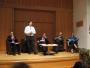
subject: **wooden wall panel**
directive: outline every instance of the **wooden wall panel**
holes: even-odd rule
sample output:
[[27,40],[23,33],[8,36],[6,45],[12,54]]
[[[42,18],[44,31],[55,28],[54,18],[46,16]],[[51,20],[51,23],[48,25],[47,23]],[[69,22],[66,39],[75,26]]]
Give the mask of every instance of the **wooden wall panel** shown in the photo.
[[2,2],[1,0],[2,4],[4,1],[4,5],[11,7],[18,7],[16,6],[21,7],[32,7],[30,6],[35,7],[48,7],[59,8],[72,9],[73,7],[73,0],[5,0]]
[[73,9],[73,0],[62,0],[61,3],[62,1],[61,5],[62,3],[61,8],[69,9]]
[[[53,23],[56,20],[52,19],[53,17],[54,16],[55,19],[55,12],[52,11],[42,11],[42,10],[30,10],[30,9],[15,9],[15,21],[24,21],[27,22],[28,20],[31,20],[35,22],[40,22],[43,23],[43,22]],[[54,14],[54,15],[53,15]]]
[[12,19],[12,9],[10,8],[0,8],[0,18],[1,16],[0,21],[0,26],[1,24],[0,31],[0,51],[5,51],[5,50],[6,46],[5,48],[6,43],[4,42],[6,42],[6,38],[10,32],[11,31]]
[[25,23],[23,22],[15,22],[14,27],[14,32],[16,36],[19,41],[24,38],[24,31]]
[[5,0],[0,0],[0,7],[3,5],[4,1]]
[[58,0],[16,0],[17,5],[18,5],[22,6],[20,5],[27,6],[37,6],[50,7],[58,7]]
[[[33,0],[35,1],[31,0],[31,2],[30,4],[30,0],[27,0],[28,5],[35,6],[39,6],[52,7],[57,7],[58,6],[57,2],[58,3],[57,1],[59,0],[54,1],[56,0]],[[21,2],[24,3],[25,5],[25,2]],[[23,1],[24,1],[25,0],[23,0]]]
[[[51,39],[50,33],[53,37],[54,33],[54,32],[51,31],[53,30],[57,32],[57,33],[61,31],[64,33],[65,38],[70,35],[73,31],[73,26],[72,26],[73,24],[72,19],[73,21],[72,17],[73,19],[72,13],[73,15],[72,9],[73,11],[73,0],[0,0],[0,24],[1,22],[0,27],[0,51],[5,51],[5,41],[7,36],[11,30],[16,30],[19,31],[15,34],[17,34],[18,37],[18,33],[19,34],[23,33],[23,28],[24,30],[25,25],[27,25],[27,19],[28,21],[31,17],[33,22],[34,23],[36,24],[34,24],[37,29],[40,29],[40,30],[42,34],[42,28],[43,28],[43,31],[47,25],[49,27],[50,27],[47,33]],[[21,8],[21,10],[18,11],[18,12],[16,11],[14,12],[19,15],[15,16],[14,17],[14,13],[13,9],[17,9],[17,10],[20,9]],[[43,27],[38,28],[37,24],[38,25],[40,26],[45,25],[45,27]],[[20,26],[20,30],[18,30],[19,28],[18,28],[22,23],[22,27],[21,28]],[[31,11],[32,9],[35,10],[30,12],[32,14],[29,14],[30,9]],[[19,38],[23,36],[23,34],[19,36]],[[17,21],[18,25],[14,23],[16,23]],[[18,27],[16,28],[14,29],[14,27]],[[22,10],[22,9],[24,9],[26,10]],[[55,15],[56,12],[56,17]],[[20,31],[21,29],[21,32],[19,32]],[[27,10],[28,12],[26,12]],[[38,13],[35,13],[36,12]]]
[[40,7],[38,6],[49,7],[58,7],[58,1],[60,0],[3,0],[4,2],[4,6],[5,4],[7,8],[7,6],[11,7],[11,6],[13,7],[18,6],[20,7],[25,6],[27,7],[30,6],[28,7],[32,6],[36,7],[36,6]]
[[18,39],[22,39],[24,36],[24,27],[27,25],[28,21],[28,20],[32,20],[34,25],[36,28],[37,33],[36,36],[40,36],[38,35],[41,34],[45,32],[48,36],[50,40],[50,42],[56,32],[55,29],[55,12],[46,11],[42,11],[28,10],[23,9],[21,10],[22,9],[18,10],[20,9],[15,9],[15,24],[14,29],[15,27],[15,33],[18,38]]
[[41,34],[46,33],[48,38],[51,43],[53,38],[54,37],[56,32],[55,31],[54,26],[53,28],[54,24],[46,23],[35,23],[35,28],[36,26],[37,33],[36,37],[40,36]]
[[58,7],[58,0],[39,0],[39,3],[37,3],[41,6],[48,7]]
[[70,34],[71,36],[71,34],[73,31],[73,12],[72,11],[60,10],[58,12],[57,10],[56,19],[56,32],[58,32],[62,31],[64,33],[64,37],[67,38]]
[[73,31],[73,12],[71,11],[62,10],[58,10],[56,13],[56,32],[59,33],[60,31],[63,32],[64,38],[64,43],[65,41],[64,46],[65,50],[67,46],[66,44],[66,41],[67,37],[71,35]]

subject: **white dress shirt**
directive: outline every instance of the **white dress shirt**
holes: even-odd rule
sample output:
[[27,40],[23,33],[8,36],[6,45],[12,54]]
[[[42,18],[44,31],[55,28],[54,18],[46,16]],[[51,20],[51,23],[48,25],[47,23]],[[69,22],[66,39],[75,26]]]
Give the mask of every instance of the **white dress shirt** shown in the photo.
[[41,42],[45,42],[45,38],[41,37],[43,38],[39,41]]
[[34,27],[32,26],[26,26],[24,30],[25,35],[30,36],[34,36],[35,33],[36,35],[36,31]]

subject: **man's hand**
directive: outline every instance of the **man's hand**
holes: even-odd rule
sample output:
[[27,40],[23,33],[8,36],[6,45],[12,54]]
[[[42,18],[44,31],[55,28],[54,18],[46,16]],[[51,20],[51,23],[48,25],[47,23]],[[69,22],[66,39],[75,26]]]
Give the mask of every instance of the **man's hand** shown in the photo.
[[73,45],[75,46],[73,47],[78,48],[76,44]]

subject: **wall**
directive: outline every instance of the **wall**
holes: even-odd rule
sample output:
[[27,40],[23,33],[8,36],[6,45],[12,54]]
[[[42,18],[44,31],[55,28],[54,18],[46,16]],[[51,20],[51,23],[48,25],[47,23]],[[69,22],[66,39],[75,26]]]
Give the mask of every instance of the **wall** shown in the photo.
[[30,21],[30,18],[33,22],[33,24],[35,28],[37,33],[36,36],[37,37],[44,33],[46,33],[47,37],[48,37],[49,41],[52,41],[53,36],[55,36],[55,26],[56,28],[55,23],[56,25],[55,21],[57,21],[55,19],[56,15],[54,11],[46,11],[36,10],[38,11],[34,10],[28,9],[30,10],[24,9],[14,9],[14,19],[15,17],[14,23],[15,21],[14,28],[15,26],[14,30],[16,35],[19,40],[23,38],[24,38],[25,34],[24,33],[24,29],[28,22],[29,19]]
[[[86,0],[73,0],[73,17],[74,27],[74,31],[75,35],[79,38],[79,46],[82,48],[87,48],[87,11]],[[83,21],[83,26],[79,27],[76,27],[76,25],[78,21]]]
[[12,14],[12,9],[10,8],[0,8],[0,51],[6,50],[4,49],[6,48],[5,45],[6,45],[5,41],[7,36],[10,32],[12,29],[11,30],[12,26],[12,17],[13,19]]
[[87,0],[87,41],[88,39],[87,43],[88,41],[87,49],[90,49],[90,0]]
[[[74,11],[73,15],[75,16],[73,16],[74,22],[74,31],[77,36],[78,36],[79,40],[79,44],[81,48],[85,48],[90,49],[90,0],[73,0],[74,5],[73,3],[74,7],[73,6],[74,10],[72,11]],[[76,22],[80,21],[81,19],[83,22],[83,26],[80,27],[76,27]]]
[[73,5],[73,0],[0,0],[0,24],[1,22],[0,29],[0,39],[1,37],[0,42],[0,51],[5,51],[5,42],[6,38],[10,31],[15,31],[15,27],[16,28],[14,24],[15,24],[15,15],[14,17],[15,13],[15,9],[22,9],[29,10],[33,10],[38,11],[36,10],[42,11],[46,11],[55,12],[55,26],[53,26],[54,30],[55,30],[53,35],[61,31],[64,33],[65,38],[73,32],[73,25],[72,27],[73,23],[72,19],[73,17],[73,11],[72,13]]

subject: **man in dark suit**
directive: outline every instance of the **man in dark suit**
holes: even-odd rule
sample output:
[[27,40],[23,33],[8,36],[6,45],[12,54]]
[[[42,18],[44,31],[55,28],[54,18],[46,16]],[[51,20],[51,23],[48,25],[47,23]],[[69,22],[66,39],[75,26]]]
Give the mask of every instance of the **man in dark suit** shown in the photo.
[[38,51],[44,52],[44,55],[46,55],[48,48],[44,46],[40,45],[41,44],[49,44],[48,37],[47,39],[46,33],[43,33],[42,36],[37,39],[38,41],[37,40],[38,44]]
[[16,53],[17,51],[19,55],[20,53],[20,46],[17,39],[16,38],[13,33],[12,31],[9,36],[8,36],[6,41],[7,43],[7,48],[6,49],[8,50],[7,53],[10,52],[14,55],[16,55]]
[[58,35],[58,36],[55,37],[53,41],[53,43],[59,45],[55,47],[53,47],[53,49],[55,52],[64,51],[64,40],[62,32],[61,31]]

